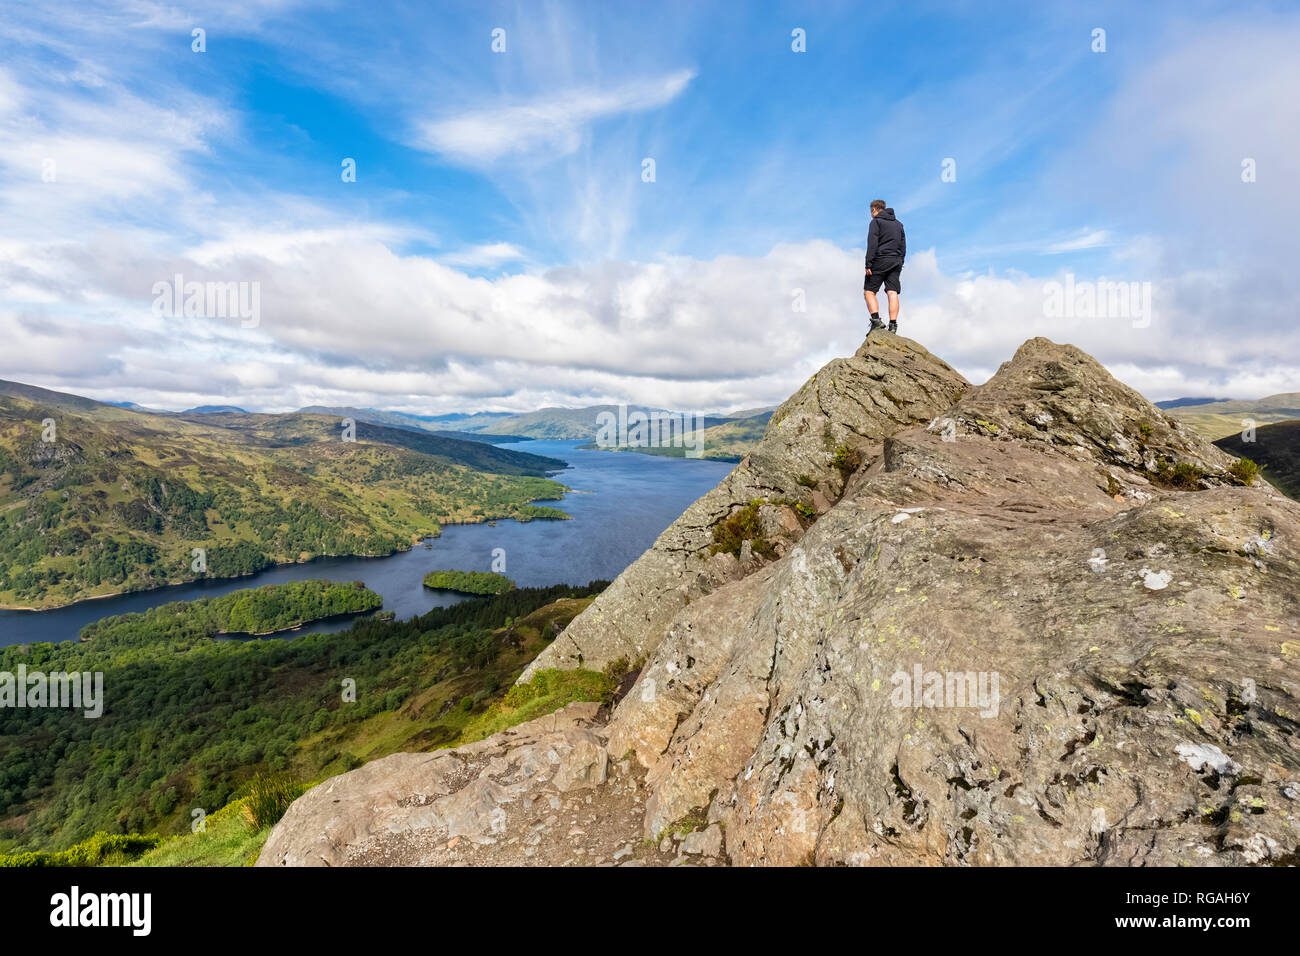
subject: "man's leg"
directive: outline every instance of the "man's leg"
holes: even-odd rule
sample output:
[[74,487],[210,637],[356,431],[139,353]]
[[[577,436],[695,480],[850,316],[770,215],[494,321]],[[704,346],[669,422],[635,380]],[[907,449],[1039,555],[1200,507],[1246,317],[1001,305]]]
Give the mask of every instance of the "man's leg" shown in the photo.
[[864,291],[864,295],[868,309],[870,314],[878,314],[879,309],[876,295],[872,292],[868,290]]
[[889,322],[888,327],[890,332],[897,332],[897,323],[900,307],[899,295],[901,291],[901,285],[900,280],[902,267],[901,263],[890,271],[884,279],[884,286],[888,301]]

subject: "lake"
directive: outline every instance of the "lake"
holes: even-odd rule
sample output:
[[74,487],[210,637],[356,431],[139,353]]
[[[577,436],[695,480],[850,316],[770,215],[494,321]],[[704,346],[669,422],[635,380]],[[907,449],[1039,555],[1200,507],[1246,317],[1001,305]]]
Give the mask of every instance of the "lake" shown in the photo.
[[[613,579],[653,543],[656,537],[694,501],[718,483],[735,466],[731,463],[579,449],[584,442],[537,440],[497,446],[562,459],[571,466],[553,477],[575,490],[559,502],[541,502],[562,508],[573,520],[498,521],[497,525],[447,525],[440,536],[403,553],[377,558],[323,558],[303,564],[280,566],[244,578],[208,580],[75,604],[47,611],[0,610],[0,646],[21,642],[74,640],[83,626],[102,617],[143,610],[168,602],[220,595],[243,588],[317,578],[344,581],[360,580],[384,597],[384,607],[401,619],[468,599],[462,595],[423,588],[424,573],[436,569],[491,571],[494,548],[504,549],[507,575],[521,587],[585,583],[598,579]],[[350,619],[304,628],[303,632],[331,632],[351,627]]]

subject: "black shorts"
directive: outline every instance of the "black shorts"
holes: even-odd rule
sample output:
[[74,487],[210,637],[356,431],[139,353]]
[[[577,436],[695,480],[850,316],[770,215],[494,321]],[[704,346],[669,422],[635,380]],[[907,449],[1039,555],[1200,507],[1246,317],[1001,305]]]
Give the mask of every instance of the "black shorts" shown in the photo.
[[904,264],[900,263],[882,271],[872,270],[871,275],[865,275],[864,290],[874,293],[878,292],[882,284],[887,292],[901,293],[900,276]]

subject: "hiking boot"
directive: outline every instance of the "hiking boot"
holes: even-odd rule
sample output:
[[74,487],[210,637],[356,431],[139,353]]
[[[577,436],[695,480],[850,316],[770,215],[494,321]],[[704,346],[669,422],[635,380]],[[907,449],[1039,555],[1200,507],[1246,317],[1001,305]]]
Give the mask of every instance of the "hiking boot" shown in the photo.
[[890,319],[888,326],[888,331],[892,333],[897,333],[897,327],[898,329],[897,321]]
[[871,332],[877,329],[881,329],[886,327],[886,323],[881,320],[873,317],[870,321],[870,325],[867,331],[867,335],[869,336]]

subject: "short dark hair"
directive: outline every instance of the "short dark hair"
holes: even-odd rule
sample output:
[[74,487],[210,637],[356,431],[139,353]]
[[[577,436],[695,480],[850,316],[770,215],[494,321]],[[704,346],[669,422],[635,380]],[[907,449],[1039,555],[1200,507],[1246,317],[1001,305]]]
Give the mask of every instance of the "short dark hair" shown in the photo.
[[883,211],[886,207],[885,200],[877,199],[871,202],[870,207],[871,211]]

